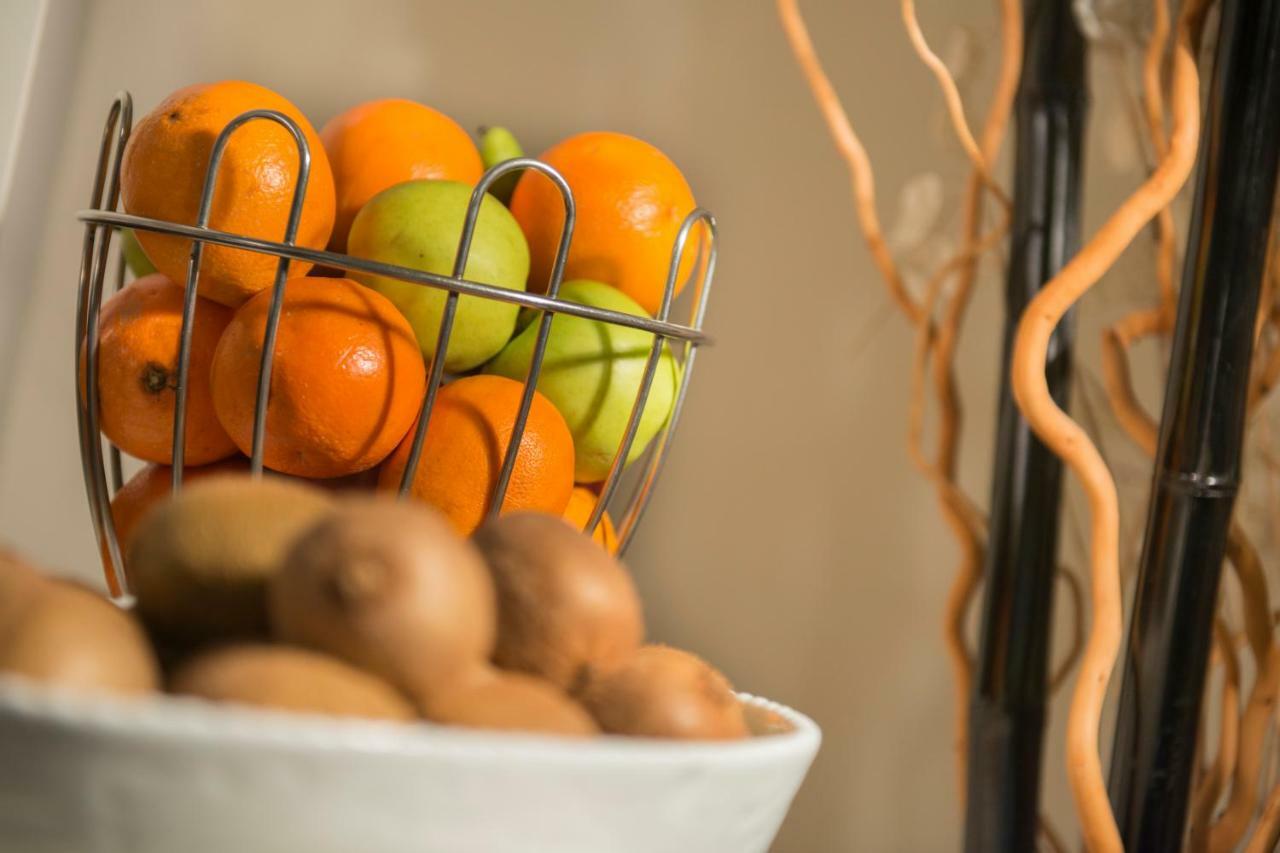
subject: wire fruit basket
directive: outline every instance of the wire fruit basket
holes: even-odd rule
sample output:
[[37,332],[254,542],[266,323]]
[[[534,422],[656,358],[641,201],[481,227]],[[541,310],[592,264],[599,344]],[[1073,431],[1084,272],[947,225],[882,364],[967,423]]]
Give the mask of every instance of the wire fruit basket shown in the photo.
[[[112,236],[123,227],[191,240],[176,375],[171,476],[174,493],[183,485],[187,396],[198,279],[204,246],[212,243],[278,258],[257,381],[250,464],[251,475],[261,477],[273,356],[290,260],[348,272],[371,274],[447,291],[435,350],[438,356],[430,360],[424,397],[398,494],[406,497],[422,458],[429,419],[445,374],[443,353],[447,351],[460,295],[501,301],[539,312],[537,335],[512,433],[485,510],[490,517],[500,513],[515,465],[555,316],[564,314],[647,332],[654,336],[623,434],[584,530],[593,534],[609,504],[615,500],[664,348],[670,344],[682,375],[668,419],[651,444],[618,514],[618,550],[629,544],[661,472],[689,388],[698,346],[709,342],[702,329],[715,266],[717,225],[711,212],[697,207],[685,217],[672,247],[662,300],[655,317],[636,316],[558,298],[574,228],[576,203],[568,183],[552,166],[525,156],[495,165],[485,173],[472,192],[457,247],[451,276],[300,246],[295,243],[310,173],[311,153],[305,135],[293,119],[276,110],[253,110],[241,114],[223,127],[212,148],[194,225],[118,213],[122,156],[132,128],[132,97],[120,91],[111,104],[104,127],[89,208],[76,213],[85,226],[76,315],[76,364],[83,362],[86,382],[77,382],[77,410],[81,458],[87,498],[110,589],[118,598],[129,596],[122,555],[110,504],[123,482],[121,451],[101,437],[99,429],[98,330]],[[505,175],[528,170],[539,172],[555,184],[563,201],[565,218],[545,295],[493,286],[463,278],[482,201],[490,187]],[[238,129],[257,120],[282,125],[297,145],[299,164],[285,233],[279,242],[207,227],[220,165],[227,144]],[[697,235],[688,323],[683,325],[670,320],[682,260],[695,230]],[[115,263],[115,289],[124,284],[125,266],[122,252]]]

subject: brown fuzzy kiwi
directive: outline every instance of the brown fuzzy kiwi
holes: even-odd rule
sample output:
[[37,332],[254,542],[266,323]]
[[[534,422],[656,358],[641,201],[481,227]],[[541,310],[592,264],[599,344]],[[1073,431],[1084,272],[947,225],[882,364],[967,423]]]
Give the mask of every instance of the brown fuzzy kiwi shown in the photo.
[[294,647],[260,644],[240,644],[216,649],[200,654],[179,667],[171,681],[171,692],[212,700],[294,712],[391,720],[408,720],[416,718],[416,711],[410,702],[385,681],[336,659],[308,650]]
[[68,581],[40,580],[25,598],[20,611],[0,631],[0,671],[61,687],[126,694],[138,694],[158,690],[159,667],[140,623],[131,615],[97,593]]
[[0,545],[0,637],[3,637],[6,628],[23,610],[30,596],[42,588],[46,580],[38,570],[15,552]]
[[126,569],[140,616],[157,635],[192,640],[261,636],[266,633],[266,582],[280,568],[285,552],[298,533],[332,510],[334,498],[326,492],[294,480],[271,476],[255,479],[245,475],[229,474],[207,477],[183,487],[179,494],[148,511],[135,530],[126,558]]
[[782,715],[775,711],[755,704],[743,703],[742,707],[746,723],[751,736],[764,736],[784,734],[794,731],[794,725]]
[[497,589],[499,629],[494,661],[500,668],[536,674],[572,693],[595,673],[606,670],[627,658],[642,642],[644,631],[640,600],[628,571],[594,541],[557,517],[535,513],[513,513],[483,524],[473,537],[487,560]]
[[584,737],[597,735],[600,730],[585,709],[548,681],[526,674],[500,671],[483,665],[457,679],[428,702],[424,709],[427,718],[440,723],[478,728]]
[[734,739],[746,737],[749,733],[742,706],[724,675],[693,654],[666,646],[650,645],[641,648],[621,666],[590,681],[578,697],[604,731],[617,734],[678,739]]
[[445,518],[425,505],[382,497],[350,497],[296,540],[269,591],[272,628],[280,639],[327,652],[379,675],[420,702],[459,674],[487,660],[492,652],[496,628],[494,589],[484,562],[473,545],[458,536]]

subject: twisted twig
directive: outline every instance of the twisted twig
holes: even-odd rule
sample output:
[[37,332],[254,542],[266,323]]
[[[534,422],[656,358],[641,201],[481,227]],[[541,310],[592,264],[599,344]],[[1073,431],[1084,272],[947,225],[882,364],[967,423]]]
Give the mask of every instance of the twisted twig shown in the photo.
[[[1155,456],[1157,427],[1137,401],[1127,360],[1127,352],[1134,343],[1145,338],[1166,334],[1172,330],[1176,311],[1176,294],[1173,282],[1176,259],[1175,229],[1170,205],[1165,205],[1158,213],[1155,220],[1157,244],[1156,267],[1159,301],[1157,308],[1135,310],[1104,331],[1102,353],[1104,384],[1111,407],[1125,432],[1151,457]],[[1169,30],[1169,14],[1166,0],[1153,0],[1153,27],[1144,53],[1142,104],[1146,121],[1146,134],[1156,162],[1163,160],[1167,155],[1169,143],[1166,126],[1161,69]]]
[[922,309],[910,295],[885,240],[877,211],[874,175],[869,158],[819,60],[795,0],[777,0],[778,13],[792,51],[823,116],[838,152],[849,168],[856,213],[861,231],[893,301],[913,324],[922,321]]
[[1245,849],[1245,853],[1272,853],[1280,843],[1280,784],[1273,788],[1268,796],[1262,813],[1255,828],[1253,835]]
[[1034,431],[1078,476],[1087,494],[1091,515],[1091,579],[1094,617],[1071,706],[1068,723],[1068,773],[1086,841],[1092,850],[1118,851],[1123,848],[1108,799],[1098,751],[1098,732],[1103,701],[1122,635],[1122,617],[1118,559],[1118,503],[1115,484],[1101,456],[1082,428],[1054,403],[1043,371],[1050,337],[1065,312],[1100,279],[1142,228],[1177,195],[1194,165],[1199,128],[1199,78],[1186,27],[1181,25],[1174,52],[1172,86],[1173,128],[1166,154],[1150,177],[1114,213],[1091,240],[1031,302],[1020,323],[1014,349],[1012,375],[1015,400]]
[[[1258,557],[1240,525],[1231,525],[1227,555],[1241,585],[1246,634],[1256,673],[1243,727],[1238,715],[1239,675],[1233,649],[1224,679],[1218,756],[1195,793],[1190,822],[1191,849],[1232,850],[1240,840],[1256,807],[1256,788],[1266,727],[1264,711],[1274,700],[1279,680],[1265,677],[1271,653],[1271,628],[1267,610],[1269,597]],[[1160,284],[1159,308],[1135,311],[1104,333],[1102,357],[1107,394],[1121,427],[1149,456],[1154,457],[1157,437],[1156,423],[1137,402],[1128,372],[1127,350],[1138,339],[1170,333],[1174,325],[1175,299],[1172,284],[1173,242],[1171,212],[1166,206],[1156,224],[1159,243],[1157,273]],[[1144,90],[1150,140],[1157,153],[1166,151],[1159,69],[1168,20],[1164,0],[1157,0],[1155,21],[1144,64]],[[1248,404],[1253,410],[1275,378],[1265,363],[1253,371]],[[1235,779],[1226,811],[1211,833],[1209,827],[1213,811],[1230,777]],[[1255,336],[1259,336],[1270,310],[1271,279],[1275,269],[1274,264],[1267,274]],[[1192,36],[1197,41],[1204,19],[1196,14],[1190,25],[1198,30]],[[1280,358],[1274,368],[1280,375]]]
[[[1001,0],[1002,58],[994,96],[984,123],[980,145],[968,126],[959,92],[944,62],[931,50],[916,17],[913,0],[902,0],[901,9],[905,28],[914,51],[940,84],[953,130],[970,162],[971,172],[966,188],[961,247],[941,268],[926,289],[924,316],[930,319],[945,282],[956,273],[957,286],[936,332],[930,323],[918,323],[907,446],[914,462],[937,486],[942,512],[960,547],[961,561],[948,594],[944,618],[944,633],[954,675],[954,739],[959,792],[965,791],[969,695],[971,691],[973,661],[966,642],[966,617],[981,576],[985,548],[975,509],[956,483],[956,465],[962,417],[953,364],[959,330],[968,304],[978,257],[1002,241],[1011,220],[1011,203],[990,172],[1005,135],[1021,68],[1022,52],[1021,8],[1017,0]],[[940,411],[935,459],[928,459],[921,447],[924,411],[924,380],[931,351],[933,356],[934,392]],[[1001,220],[987,235],[980,235],[983,189],[991,193],[1002,206]]]
[[1038,827],[1040,838],[1049,853],[1066,853],[1068,849],[1050,823],[1041,816],[1038,823]]
[[1066,680],[1079,657],[1084,645],[1084,608],[1083,591],[1079,581],[1073,573],[1062,567],[1058,574],[1067,584],[1072,604],[1071,637],[1066,654],[1049,679],[1048,693],[1054,694]]
[[[1168,144],[1161,72],[1170,22],[1166,0],[1155,0],[1152,31],[1144,54],[1143,71],[1143,104],[1148,126],[1147,131],[1156,162],[1162,160],[1167,152]],[[1174,223],[1171,208],[1167,205],[1157,214],[1155,223],[1157,240],[1156,274],[1164,322],[1172,324],[1176,305],[1176,295],[1173,280],[1176,261],[1176,244]]]
[[1133,388],[1127,355],[1129,348],[1138,340],[1160,334],[1165,330],[1164,315],[1161,309],[1155,308],[1131,313],[1103,332],[1101,358],[1104,387],[1113,412],[1125,433],[1151,458],[1155,457],[1158,434],[1157,424],[1141,405]]
[[1273,643],[1267,587],[1260,559],[1238,524],[1233,523],[1228,534],[1228,557],[1236,568],[1245,607],[1246,636],[1255,660],[1255,677],[1240,723],[1240,747],[1227,805],[1217,822],[1209,830],[1209,847],[1211,851],[1233,851],[1244,836],[1257,809],[1263,744],[1273,716],[1280,683],[1280,652]]
[[1220,698],[1220,722],[1217,753],[1194,792],[1189,823],[1189,849],[1195,853],[1206,849],[1209,825],[1216,805],[1236,765],[1239,739],[1239,716],[1240,670],[1233,640],[1224,623],[1219,619],[1214,624],[1214,660],[1223,665],[1223,680]]
[[[973,664],[964,639],[965,614],[977,581],[982,560],[984,522],[973,503],[955,483],[955,461],[960,419],[954,376],[950,365],[977,254],[1000,240],[1000,229],[979,239],[981,191],[986,188],[1000,200],[1008,216],[1008,198],[990,176],[988,163],[993,163],[1007,124],[1021,60],[1021,14],[1017,0],[1001,0],[1003,57],[996,96],[985,122],[980,145],[969,131],[956,87],[945,67],[929,48],[918,26],[910,0],[903,0],[903,16],[914,48],[939,81],[957,135],[973,167],[966,203],[964,242],[957,256],[943,266],[946,272],[936,277],[927,306],[913,300],[886,245],[875,208],[874,182],[869,158],[821,66],[795,0],[776,0],[780,18],[791,47],[820,108],[839,153],[849,166],[861,229],[893,300],[915,328],[927,351],[937,343],[936,378],[941,412],[937,460],[927,460],[919,447],[919,430],[909,429],[909,451],[937,489],[944,518],[962,548],[962,562],[948,599],[945,633],[955,675],[957,767],[963,791],[968,696]],[[961,276],[956,298],[951,300],[941,332],[934,327],[932,307],[946,277],[954,271]]]

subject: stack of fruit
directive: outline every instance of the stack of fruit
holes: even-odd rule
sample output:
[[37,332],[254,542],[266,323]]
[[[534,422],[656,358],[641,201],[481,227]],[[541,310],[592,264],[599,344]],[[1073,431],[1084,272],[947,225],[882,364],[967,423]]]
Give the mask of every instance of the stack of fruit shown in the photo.
[[393,720],[427,719],[446,724],[580,737],[604,733],[664,738],[724,740],[788,730],[780,715],[740,703],[722,674],[692,654],[666,646],[645,645],[640,602],[625,566],[558,515],[521,511],[484,522],[469,539],[460,536],[442,513],[422,504],[382,495],[338,495],[297,480],[232,473],[203,478],[147,512],[134,531],[126,562],[137,599],[136,618],[85,589],[43,577],[15,557],[0,553],[0,671],[69,687],[129,694],[151,694],[164,682],[173,693],[284,711]]
[[[461,296],[446,352],[435,352],[446,291],[373,275],[345,278],[294,260],[289,268],[272,369],[263,454],[264,466],[281,474],[343,486],[396,490],[404,477],[431,359],[442,358],[446,377],[425,428],[424,452],[409,487],[411,495],[439,510],[462,536],[485,520],[528,375],[539,324],[511,303]],[[127,213],[171,222],[194,223],[214,139],[231,120],[250,109],[278,110],[302,128],[312,154],[297,244],[438,274],[451,274],[469,198],[485,167],[521,154],[510,134],[498,128],[483,133],[480,147],[453,120],[422,104],[397,99],[368,102],[335,117],[318,133],[294,105],[270,90],[239,81],[183,88],[136,124],[123,155],[120,192]],[[542,369],[502,509],[533,510],[587,522],[618,451],[654,340],[651,333],[565,314],[553,323]],[[657,148],[621,133],[595,132],[569,137],[540,157],[563,175],[576,198],[577,224],[568,256],[560,299],[641,317],[659,309],[676,233],[696,203],[680,170]],[[142,275],[106,302],[101,313],[98,372],[101,430],[122,451],[150,463],[112,501],[123,552],[138,518],[168,491],[178,351],[190,240],[139,230],[126,255]],[[191,479],[244,467],[252,442],[256,390],[277,259],[228,246],[205,245],[197,286],[183,455]],[[483,200],[463,278],[516,291],[546,289],[565,217],[560,193],[548,177],[529,171]],[[276,241],[283,234],[298,171],[297,145],[283,126],[252,120],[231,136],[218,173],[208,223],[211,228]],[[680,365],[665,346],[627,462],[640,456],[669,419],[680,380]],[[601,543],[617,548],[608,518],[596,530]],[[697,253],[688,252],[677,283],[688,279]]]
[[[131,614],[74,585],[43,578],[15,557],[0,557],[0,670],[59,684],[132,693],[158,691],[286,710],[586,736],[599,733],[728,740],[780,724],[759,709],[745,711],[722,674],[689,652],[645,644],[641,607],[607,515],[591,537],[582,533],[619,452],[655,338],[634,328],[566,315],[554,321],[500,516],[490,506],[529,374],[540,326],[510,303],[462,295],[447,348],[437,344],[446,291],[373,275],[347,277],[291,260],[275,344],[262,452],[267,478],[248,477],[259,367],[266,341],[277,259],[228,246],[206,245],[196,285],[182,451],[187,483],[170,495],[178,359],[191,240],[140,230],[124,248],[138,277],[103,304],[97,374],[100,430],[122,451],[148,463],[114,496],[111,509],[136,610]],[[478,147],[456,123],[429,107],[402,99],[365,103],[331,120],[320,133],[284,98],[255,84],[225,81],[176,91],[136,125],[122,157],[121,195],[128,214],[193,225],[214,141],[229,122],[249,110],[277,110],[299,125],[313,154],[297,235],[299,245],[439,274],[452,274],[467,207],[485,167],[522,154],[504,129],[484,131]],[[633,316],[652,316],[662,301],[675,235],[696,205],[676,165],[650,144],[617,133],[586,133],[563,140],[542,155],[575,193],[577,220],[559,298]],[[559,190],[545,175],[530,172],[499,184],[482,200],[463,278],[510,290],[547,288],[566,216]],[[282,236],[295,190],[299,158],[294,138],[275,122],[252,121],[237,130],[225,148],[207,223],[214,229],[271,240]],[[680,380],[679,363],[664,347],[627,462],[641,455],[669,418]],[[438,358],[446,378],[425,425],[418,425],[430,362]],[[426,441],[405,502],[394,499],[420,426]],[[696,253],[686,253],[677,282],[688,280]]]

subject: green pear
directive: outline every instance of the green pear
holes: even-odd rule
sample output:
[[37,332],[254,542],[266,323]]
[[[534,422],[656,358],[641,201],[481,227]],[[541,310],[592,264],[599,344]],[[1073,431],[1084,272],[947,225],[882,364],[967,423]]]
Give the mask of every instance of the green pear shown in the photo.
[[156,268],[145,254],[132,229],[123,229],[121,233],[121,250],[128,268],[137,279],[156,272]]
[[[479,150],[485,170],[507,161],[524,156],[524,150],[512,132],[502,126],[480,127],[480,135]],[[507,174],[500,178],[491,186],[489,191],[504,204],[508,204],[521,173],[517,171]]]
[[[472,188],[456,181],[414,180],[392,186],[373,197],[356,215],[347,240],[350,255],[439,274],[451,275]],[[510,212],[492,196],[485,196],[481,206],[463,278],[512,290],[525,290],[529,269],[529,250],[522,231]],[[461,373],[483,364],[502,349],[514,332],[518,311],[517,305],[473,296],[459,297],[453,328],[444,362],[446,372]],[[427,358],[434,357],[447,291],[376,275],[354,274],[355,278],[390,299],[408,319]]]
[[[575,480],[584,483],[604,481],[624,435],[654,338],[650,332],[560,313],[553,319],[537,388],[557,407],[569,426],[574,439],[576,463]],[[679,365],[665,344],[627,462],[633,462],[667,423],[673,407],[679,382]],[[638,316],[647,316],[640,304],[610,285],[590,280],[565,281],[558,294],[563,300]],[[487,367],[485,371],[522,381],[527,377],[540,324],[530,317],[538,312],[528,312],[523,329]]]

